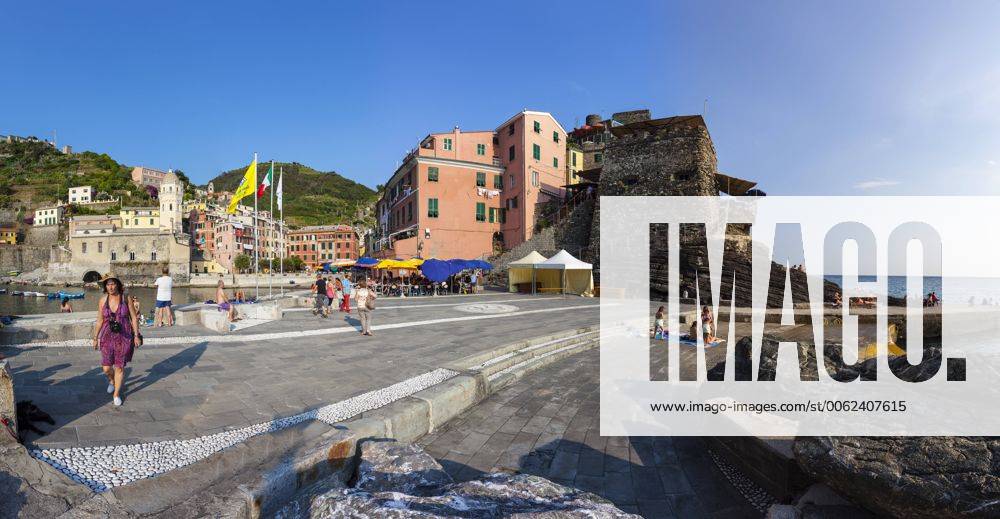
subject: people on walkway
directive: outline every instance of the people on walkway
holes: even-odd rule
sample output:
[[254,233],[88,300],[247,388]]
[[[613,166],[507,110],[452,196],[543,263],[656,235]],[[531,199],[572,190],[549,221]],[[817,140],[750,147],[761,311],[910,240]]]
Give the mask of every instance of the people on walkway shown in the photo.
[[161,276],[155,280],[154,284],[157,288],[155,307],[154,325],[158,327],[165,326],[173,326],[174,322],[172,311],[172,292],[173,280],[169,275],[169,267],[163,267]]
[[369,336],[375,335],[371,332],[371,326],[372,314],[375,307],[376,294],[372,290],[368,288],[367,280],[363,279],[359,282],[358,287],[355,292],[355,298],[361,324],[361,334]]
[[226,311],[229,322],[234,322],[239,321],[237,312],[233,304],[229,300],[225,294],[224,286],[224,282],[221,278],[217,283],[216,298],[216,302],[220,311]]
[[61,313],[72,313],[73,309],[69,298],[64,297],[61,301],[60,310]]
[[346,274],[342,279],[341,283],[342,289],[342,298],[340,302],[340,311],[350,314],[350,300],[352,289],[352,285],[349,278]]
[[337,289],[335,281],[330,279],[329,277],[325,277],[326,286],[326,290],[327,300],[326,309],[328,313],[332,313],[332,305],[334,301],[339,301],[339,293]]
[[328,317],[327,302],[327,283],[322,274],[317,274],[316,280],[312,286],[311,289],[314,295],[314,302],[313,315],[320,315],[325,318]]
[[126,299],[121,281],[109,272],[99,280],[104,294],[99,300],[98,311],[93,334],[93,346],[95,350],[100,350],[102,371],[108,380],[107,392],[113,395],[113,405],[122,406],[121,393],[124,381],[124,368],[132,359],[134,348],[142,346],[142,335],[138,333],[138,321],[132,304]]

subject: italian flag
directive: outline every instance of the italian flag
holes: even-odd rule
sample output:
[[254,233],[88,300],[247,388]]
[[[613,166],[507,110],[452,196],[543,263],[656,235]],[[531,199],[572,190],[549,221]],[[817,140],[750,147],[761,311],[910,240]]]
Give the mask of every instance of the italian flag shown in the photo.
[[267,172],[264,176],[262,181],[258,187],[256,195],[258,199],[263,196],[266,189],[271,186],[273,173],[273,162],[269,168]]

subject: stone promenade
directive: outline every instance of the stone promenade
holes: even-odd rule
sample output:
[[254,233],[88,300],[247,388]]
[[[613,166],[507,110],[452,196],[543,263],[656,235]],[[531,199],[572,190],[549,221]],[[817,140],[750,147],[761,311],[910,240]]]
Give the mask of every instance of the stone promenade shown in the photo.
[[282,319],[221,336],[199,327],[175,327],[171,329],[143,329],[149,344],[139,349],[128,368],[124,406],[114,409],[99,367],[100,355],[88,347],[29,346],[0,348],[12,364],[18,400],[30,400],[54,417],[56,425],[40,424],[46,435],[29,434],[28,440],[41,448],[108,445],[191,438],[238,428],[310,410],[420,375],[457,359],[515,341],[598,323],[598,300],[575,297],[537,297],[500,293],[486,295],[380,299],[374,320],[376,337],[360,337],[356,315],[333,314],[328,320],[314,316],[308,311],[288,311]]
[[421,439],[420,443],[456,480],[465,481],[483,473],[505,471],[529,473],[545,477],[566,485],[596,493],[610,500],[624,510],[652,518],[737,518],[762,516],[729,482],[711,458],[702,440],[698,438],[601,437],[599,433],[599,349],[595,349],[563,359],[528,375]]

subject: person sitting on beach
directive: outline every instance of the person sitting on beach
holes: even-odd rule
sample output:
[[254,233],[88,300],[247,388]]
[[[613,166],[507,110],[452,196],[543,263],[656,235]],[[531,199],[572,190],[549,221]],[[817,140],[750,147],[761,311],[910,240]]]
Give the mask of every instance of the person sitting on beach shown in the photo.
[[127,299],[129,304],[136,315],[138,324],[145,326],[145,320],[143,315],[141,311],[141,304],[138,298],[134,297],[136,296],[129,295]]
[[61,301],[60,309],[61,313],[72,313],[73,309],[71,304],[69,298],[64,297]]
[[[706,305],[702,307],[701,316],[701,329],[704,343],[707,344],[715,342],[719,340],[713,335],[714,331],[714,318],[711,309]],[[689,334],[689,338],[694,341],[698,335],[698,320],[693,320]]]
[[229,322],[234,322],[239,321],[235,307],[231,304],[224,291],[224,281],[220,279],[217,284],[216,297],[216,302],[220,311],[226,311]]
[[660,306],[656,312],[655,317],[653,335],[655,338],[659,333],[661,338],[666,336],[665,325],[666,310],[664,306]]

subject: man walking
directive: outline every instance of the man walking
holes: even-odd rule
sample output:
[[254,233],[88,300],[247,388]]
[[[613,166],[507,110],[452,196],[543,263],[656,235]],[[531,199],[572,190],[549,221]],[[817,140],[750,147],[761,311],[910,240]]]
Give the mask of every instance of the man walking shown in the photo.
[[315,295],[313,315],[320,315],[325,318],[328,317],[326,305],[327,305],[327,283],[321,273],[317,275],[316,280],[312,286],[312,290]]
[[[162,276],[156,279],[154,283],[157,288],[157,293],[155,307],[154,323],[156,327],[165,326],[173,326],[174,322],[172,311],[172,287],[173,281],[169,274],[169,268],[165,266],[162,270]],[[140,320],[143,317],[139,316]]]
[[343,289],[343,294],[342,301],[340,306],[340,310],[349,314],[351,313],[350,306],[350,298],[352,287],[352,285],[347,275],[344,275],[342,279]]

